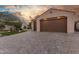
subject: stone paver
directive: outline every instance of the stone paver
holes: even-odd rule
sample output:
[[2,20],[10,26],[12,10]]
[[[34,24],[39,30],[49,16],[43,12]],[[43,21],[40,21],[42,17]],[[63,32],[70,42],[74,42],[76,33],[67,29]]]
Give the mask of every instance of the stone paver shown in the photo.
[[60,33],[46,32],[33,32],[29,31],[24,33],[23,33],[10,36],[2,37],[0,37],[0,53],[5,54],[47,54],[48,53],[53,54],[51,53],[56,54],[61,54],[65,53],[63,54],[70,53],[79,53],[79,33],[68,34],[66,33]]

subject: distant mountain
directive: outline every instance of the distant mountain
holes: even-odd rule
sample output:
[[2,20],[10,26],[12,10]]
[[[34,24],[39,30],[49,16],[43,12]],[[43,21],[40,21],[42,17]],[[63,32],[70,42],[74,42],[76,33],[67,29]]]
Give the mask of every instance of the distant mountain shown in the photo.
[[0,12],[0,14],[7,15],[12,14],[12,12],[6,11],[2,12]]
[[0,20],[4,20],[13,21],[20,21],[20,18],[15,15],[15,13],[13,13],[6,11],[8,12],[0,12]]

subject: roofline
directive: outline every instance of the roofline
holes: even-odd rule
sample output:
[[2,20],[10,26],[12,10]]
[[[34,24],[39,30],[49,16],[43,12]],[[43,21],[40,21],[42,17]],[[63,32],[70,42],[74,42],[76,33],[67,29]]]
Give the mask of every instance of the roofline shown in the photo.
[[62,11],[66,12],[75,13],[74,11],[71,11],[63,9],[58,9],[50,8],[50,9]]
[[35,20],[41,16],[42,15],[44,14],[51,9],[54,10],[62,11],[67,12],[74,13],[76,12],[72,11],[61,9],[49,8],[48,10],[44,12],[40,15],[39,16],[39,17],[35,18]]

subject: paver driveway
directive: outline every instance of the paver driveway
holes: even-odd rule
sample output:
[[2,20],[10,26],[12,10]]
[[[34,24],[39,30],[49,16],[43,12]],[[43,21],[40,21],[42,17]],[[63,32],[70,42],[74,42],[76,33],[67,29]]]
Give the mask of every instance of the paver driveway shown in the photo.
[[31,53],[31,54],[36,53],[40,54],[41,53],[42,54],[43,53],[47,54],[45,53],[60,53],[58,54],[63,53],[79,53],[79,33],[68,34],[66,33],[54,33],[50,32],[52,33],[48,32],[35,32],[27,31],[29,32],[25,32],[20,34],[12,35],[13,36],[0,37],[0,53],[5,53],[18,54]]

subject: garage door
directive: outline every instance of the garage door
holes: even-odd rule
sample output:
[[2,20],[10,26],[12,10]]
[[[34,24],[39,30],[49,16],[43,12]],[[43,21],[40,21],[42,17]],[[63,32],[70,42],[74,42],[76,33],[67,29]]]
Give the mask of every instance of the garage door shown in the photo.
[[52,17],[54,18],[47,18],[47,20],[46,20],[41,19],[40,22],[40,31],[45,32],[67,32],[67,18],[66,17],[62,17],[58,19],[57,17]]

